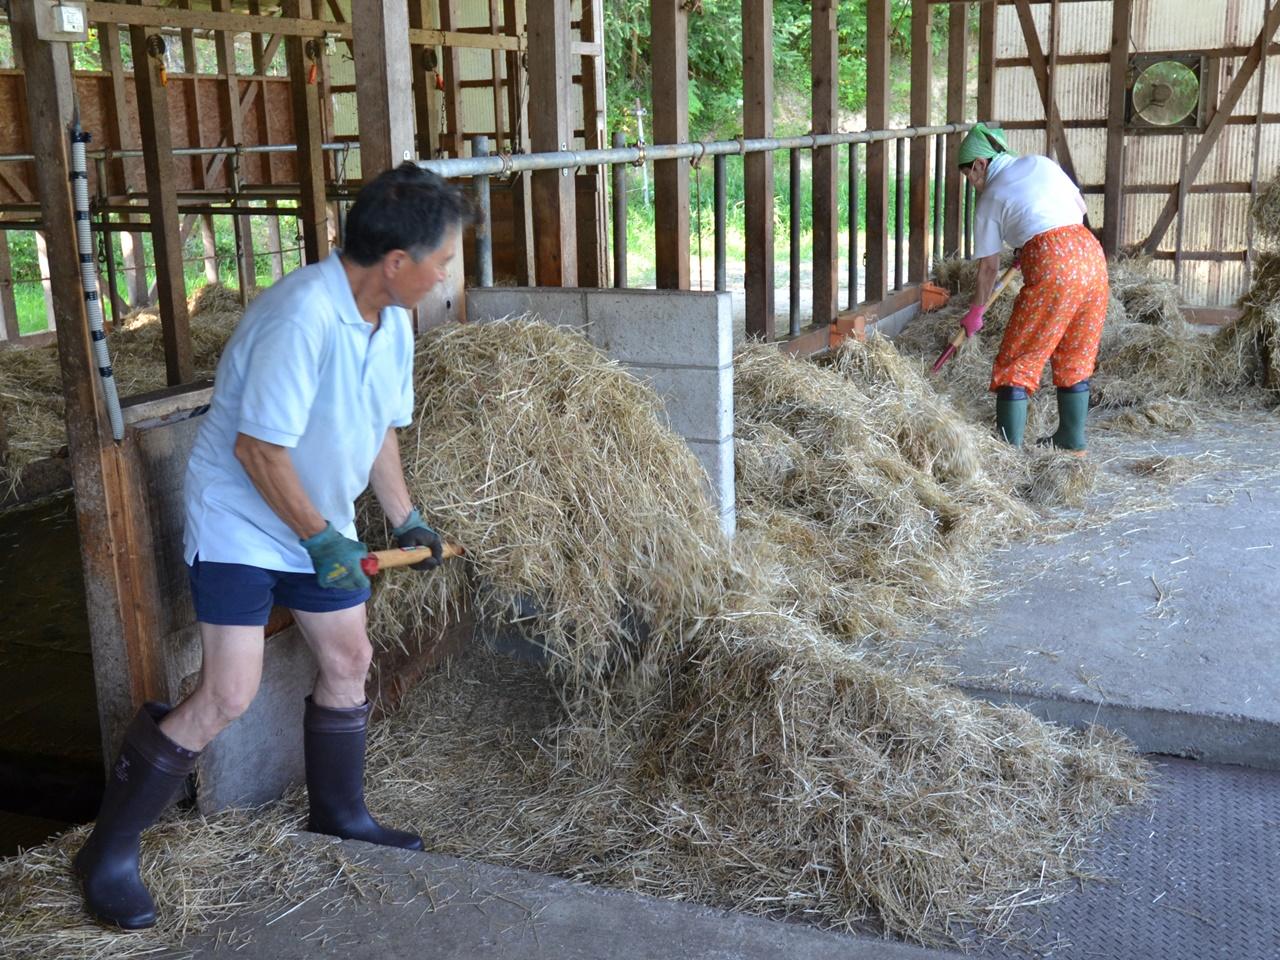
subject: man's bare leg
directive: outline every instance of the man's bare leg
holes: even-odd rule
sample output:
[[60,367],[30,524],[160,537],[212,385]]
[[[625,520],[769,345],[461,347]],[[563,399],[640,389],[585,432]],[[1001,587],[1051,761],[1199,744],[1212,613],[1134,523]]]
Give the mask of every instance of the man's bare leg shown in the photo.
[[262,674],[264,639],[264,628],[260,626],[229,626],[200,623],[202,662],[199,682],[195,691],[167,715],[159,725],[162,732],[173,741],[190,750],[200,751],[247,709],[257,692]]

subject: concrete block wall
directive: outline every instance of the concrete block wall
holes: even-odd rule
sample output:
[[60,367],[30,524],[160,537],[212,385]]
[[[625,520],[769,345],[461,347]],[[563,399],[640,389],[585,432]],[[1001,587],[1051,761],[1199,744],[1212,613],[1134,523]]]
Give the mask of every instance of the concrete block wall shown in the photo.
[[732,303],[729,294],[680,291],[500,287],[468,290],[467,317],[475,323],[529,312],[548,322],[580,329],[595,346],[652,386],[664,401],[668,423],[689,445],[707,473],[707,492],[719,511],[723,529],[731,537],[736,527],[733,445]]

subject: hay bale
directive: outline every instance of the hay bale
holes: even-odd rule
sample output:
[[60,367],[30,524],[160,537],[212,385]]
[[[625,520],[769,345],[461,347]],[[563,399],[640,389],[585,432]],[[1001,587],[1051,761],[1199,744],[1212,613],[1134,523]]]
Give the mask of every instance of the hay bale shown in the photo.
[[1089,494],[1095,487],[1097,480],[1097,465],[1091,460],[1049,448],[1037,449],[1032,448],[1030,459],[1030,477],[1019,493],[1029,502],[1043,506],[1061,506],[1078,507],[1083,506]]
[[1260,185],[1250,204],[1250,216],[1260,237],[1265,241],[1272,244],[1280,242],[1280,174]]
[[[0,472],[0,485],[16,486],[26,464],[53,455],[65,445],[64,396],[56,344],[43,347],[0,350],[0,413],[8,429],[9,457]],[[157,308],[148,306],[123,317],[107,337],[119,393],[122,398],[167,386],[161,324]],[[197,290],[188,302],[196,378],[212,377],[225,344],[242,315],[237,292],[213,283]]]
[[1119,430],[1132,435],[1145,435],[1153,433],[1185,433],[1201,422],[1194,406],[1190,402],[1174,400],[1160,400],[1139,402],[1135,399],[1131,405],[1127,405],[1113,416],[1099,421],[1097,425],[1103,429]]
[[1185,325],[1180,292],[1172,281],[1155,273],[1153,261],[1144,257],[1114,259],[1108,265],[1111,293],[1123,310],[1124,321],[1133,324],[1161,324],[1171,326]]

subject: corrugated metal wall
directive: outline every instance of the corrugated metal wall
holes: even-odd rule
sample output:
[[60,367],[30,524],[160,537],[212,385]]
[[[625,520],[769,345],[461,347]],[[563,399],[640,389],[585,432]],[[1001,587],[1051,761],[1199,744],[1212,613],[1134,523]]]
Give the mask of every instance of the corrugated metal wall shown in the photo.
[[[1103,223],[1102,187],[1106,174],[1109,67],[1103,56],[1110,52],[1113,4],[1108,0],[1057,3],[1057,50],[1059,57],[1091,56],[1100,62],[1060,63],[1054,83],[1055,101],[1066,126],[1066,137],[1095,228]],[[1220,99],[1243,62],[1244,55],[1217,56],[1221,51],[1247,49],[1255,42],[1265,20],[1266,0],[1132,0],[1131,53],[1203,51],[1211,56],[1202,83]],[[1260,75],[1256,73],[1231,114],[1249,121],[1227,124],[1195,182],[1199,185],[1249,185],[1254,175],[1256,157],[1262,179],[1274,176],[1280,166],[1280,132],[1276,123],[1255,123],[1253,117],[1280,112],[1280,56],[1267,57],[1265,95],[1259,104]],[[1190,193],[1180,224],[1176,219],[1159,246],[1161,253],[1172,253],[1181,229],[1183,254],[1207,253],[1243,255],[1248,245],[1248,192]],[[997,16],[994,98],[995,119],[1013,123],[1045,120],[1045,110],[1032,68],[1000,62],[1028,57],[1021,22],[1013,4],[1001,4]],[[1125,137],[1124,180],[1126,187],[1165,186],[1174,191],[1182,175],[1183,135],[1171,134],[1130,134]],[[1245,260],[1200,260],[1184,257],[1181,284],[1188,301],[1216,305],[1232,304],[1248,286]],[[1122,244],[1142,244],[1168,199],[1168,192],[1130,192],[1124,197]],[[1009,131],[1013,147],[1020,152],[1050,152],[1043,127]],[[1050,3],[1035,3],[1031,7],[1042,49],[1048,54],[1052,47]],[[1190,155],[1201,141],[1199,133],[1188,133],[1184,150]],[[1173,260],[1157,260],[1156,268],[1170,277],[1175,273]]]

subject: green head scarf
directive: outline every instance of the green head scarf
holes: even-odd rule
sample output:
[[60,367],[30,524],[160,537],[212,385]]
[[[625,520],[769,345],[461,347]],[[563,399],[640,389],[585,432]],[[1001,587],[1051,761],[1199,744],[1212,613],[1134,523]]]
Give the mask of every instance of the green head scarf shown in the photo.
[[990,159],[1002,153],[1012,154],[1008,147],[1008,143],[1000,131],[991,129],[978,122],[962,141],[958,153],[957,166],[964,167],[979,159]]

